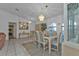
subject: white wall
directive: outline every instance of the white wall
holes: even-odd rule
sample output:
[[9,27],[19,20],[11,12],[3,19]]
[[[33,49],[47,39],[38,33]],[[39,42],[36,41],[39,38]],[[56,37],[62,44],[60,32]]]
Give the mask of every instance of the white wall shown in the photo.
[[[17,24],[17,39],[18,37],[18,33],[20,32],[18,23],[21,19],[22,22],[24,19],[15,15],[9,13],[2,10],[0,10],[0,32],[4,32],[7,36],[6,35],[6,40],[8,40],[8,22],[16,22]],[[34,30],[34,24],[33,22],[31,26],[30,24],[31,27],[30,28]],[[27,21],[27,20],[26,19],[26,21]],[[29,31],[29,30],[28,29],[28,31]]]
[[12,15],[12,14],[5,12],[1,10],[0,11],[0,32],[4,32],[7,36],[6,35],[6,40],[8,40],[8,24],[9,20],[11,22],[17,22],[19,18],[20,20],[21,18],[20,17]]

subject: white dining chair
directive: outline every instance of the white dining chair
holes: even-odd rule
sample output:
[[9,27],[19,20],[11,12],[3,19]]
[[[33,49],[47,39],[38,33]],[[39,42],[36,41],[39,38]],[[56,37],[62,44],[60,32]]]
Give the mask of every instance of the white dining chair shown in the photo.
[[39,48],[40,46],[41,48],[41,44],[45,52],[46,46],[46,44],[49,42],[47,41],[49,40],[45,39],[44,38],[43,32],[36,31],[36,40]]
[[52,39],[51,46],[51,50],[55,50],[59,56],[60,46],[60,45],[61,33],[57,34],[59,35],[56,34],[57,38]]

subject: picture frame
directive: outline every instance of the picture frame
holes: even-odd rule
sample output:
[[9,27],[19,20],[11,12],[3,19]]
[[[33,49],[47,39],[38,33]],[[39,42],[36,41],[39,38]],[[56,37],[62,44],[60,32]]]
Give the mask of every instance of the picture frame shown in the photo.
[[28,22],[19,22],[19,30],[28,30],[29,24]]

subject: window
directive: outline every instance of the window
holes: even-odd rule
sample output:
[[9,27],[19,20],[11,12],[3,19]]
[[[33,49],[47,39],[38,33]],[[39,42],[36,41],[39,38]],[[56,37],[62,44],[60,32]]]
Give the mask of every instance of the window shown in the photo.
[[57,30],[56,27],[56,23],[53,23],[49,25],[47,30],[49,31],[50,35],[51,37],[52,35],[52,33]]
[[54,24],[52,25],[56,27],[56,23],[52,23]]
[[51,30],[49,31],[56,31],[56,23],[53,23],[50,25],[49,26],[48,28]]
[[64,23],[62,23],[62,31],[64,31]]

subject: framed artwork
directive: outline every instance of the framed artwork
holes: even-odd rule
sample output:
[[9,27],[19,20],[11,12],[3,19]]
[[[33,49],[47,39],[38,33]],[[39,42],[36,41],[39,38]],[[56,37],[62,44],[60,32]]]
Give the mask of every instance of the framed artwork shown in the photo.
[[29,24],[28,22],[19,22],[19,30],[28,30]]

